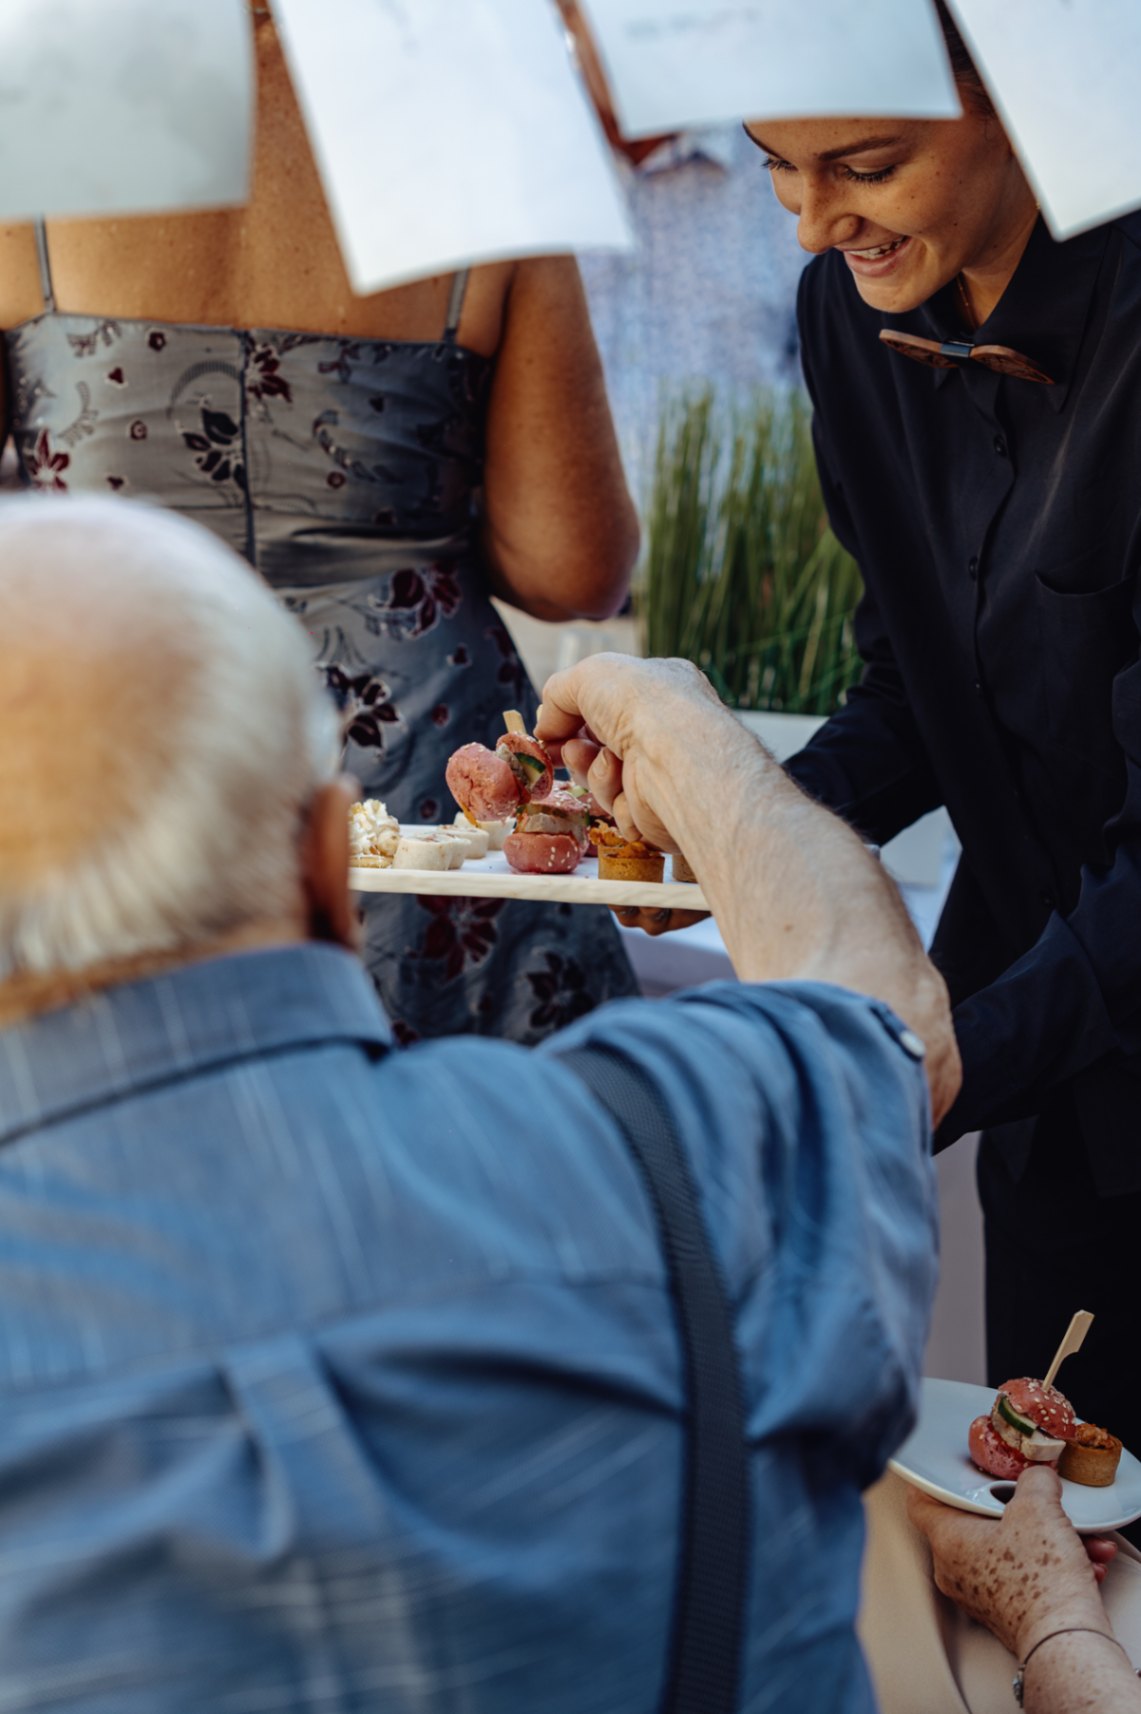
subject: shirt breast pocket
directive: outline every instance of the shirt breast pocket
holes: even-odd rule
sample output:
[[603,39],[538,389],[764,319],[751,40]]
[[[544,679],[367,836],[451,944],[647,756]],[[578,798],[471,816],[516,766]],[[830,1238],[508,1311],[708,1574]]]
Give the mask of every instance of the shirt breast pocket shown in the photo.
[[1095,550],[1079,558],[1035,573],[1034,593],[1040,660],[1038,679],[1045,707],[1045,727],[1054,743],[1070,753],[1079,755],[1100,772],[1117,757],[1112,725],[1112,680],[1138,657],[1139,639],[1132,612],[1137,587],[1133,575],[1101,588],[1094,579],[1105,571],[1105,553]]

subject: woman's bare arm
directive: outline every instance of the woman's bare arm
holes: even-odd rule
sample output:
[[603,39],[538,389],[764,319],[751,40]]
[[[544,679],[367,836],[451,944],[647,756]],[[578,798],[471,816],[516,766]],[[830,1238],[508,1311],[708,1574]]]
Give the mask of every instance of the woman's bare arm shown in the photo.
[[1001,1520],[995,1521],[959,1512],[915,1491],[908,1494],[908,1514],[931,1546],[936,1586],[997,1636],[1017,1662],[1027,1661],[1024,1676],[1024,1709],[1034,1714],[1141,1714],[1141,1687],[1123,1650],[1117,1645],[1097,1588],[1095,1567],[1061,1508],[1059,1479],[1051,1468],[1032,1465],[1021,1477]]
[[542,619],[605,618],[617,610],[625,596],[639,543],[637,516],[627,488],[577,264],[567,256],[519,262],[509,290],[490,403],[487,429],[485,546],[496,592],[512,604]]
[[11,430],[11,409],[7,385],[7,363],[4,338],[5,331],[38,314],[43,307],[35,248],[34,229],[26,224],[6,225],[0,222],[0,460],[5,452]]
[[7,385],[7,356],[4,339],[4,331],[29,315],[36,313],[37,306],[30,302],[25,303],[22,297],[23,282],[17,279],[13,288],[13,261],[20,261],[25,245],[25,229],[0,224],[0,462],[4,456],[10,432],[10,408]]

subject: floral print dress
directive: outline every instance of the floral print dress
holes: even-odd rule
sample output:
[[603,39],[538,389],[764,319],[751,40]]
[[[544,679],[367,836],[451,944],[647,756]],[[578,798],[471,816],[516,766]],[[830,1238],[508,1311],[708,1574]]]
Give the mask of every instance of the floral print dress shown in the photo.
[[[308,629],[319,666],[344,712],[347,768],[403,822],[436,823],[455,814],[443,773],[451,750],[471,740],[493,743],[508,706],[532,714],[536,699],[514,646],[491,603],[476,543],[486,400],[492,362],[455,341],[465,276],[458,276],[444,337],[436,342],[380,341],[79,316],[55,311],[42,236],[46,311],[6,336],[13,427],[24,483],[48,491],[108,492],[147,497],[199,521],[248,558]],[[608,998],[635,991],[634,979],[609,913],[592,908],[391,895],[364,895],[364,956],[401,1039],[476,1031],[532,1043]]]

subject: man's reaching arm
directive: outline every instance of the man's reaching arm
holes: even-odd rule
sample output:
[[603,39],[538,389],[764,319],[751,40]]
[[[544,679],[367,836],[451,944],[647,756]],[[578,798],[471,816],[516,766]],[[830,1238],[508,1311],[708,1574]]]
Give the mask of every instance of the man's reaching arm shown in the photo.
[[737,973],[744,981],[819,980],[854,990],[885,1001],[925,1043],[934,1122],[953,1101],[961,1079],[945,986],[925,955],[893,882],[845,824],[806,797],[769,754],[722,705],[703,676],[688,663],[598,655],[548,680],[536,728],[541,740],[565,746],[565,759],[615,817],[621,831],[685,853],[697,871]]

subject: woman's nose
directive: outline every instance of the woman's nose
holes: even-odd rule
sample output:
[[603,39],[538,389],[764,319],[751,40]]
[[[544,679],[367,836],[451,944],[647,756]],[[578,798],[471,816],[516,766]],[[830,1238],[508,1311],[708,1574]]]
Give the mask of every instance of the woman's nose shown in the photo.
[[797,232],[798,241],[802,248],[815,255],[837,245],[851,240],[858,232],[861,223],[860,216],[844,211],[842,199],[832,191],[816,187],[802,181]]

